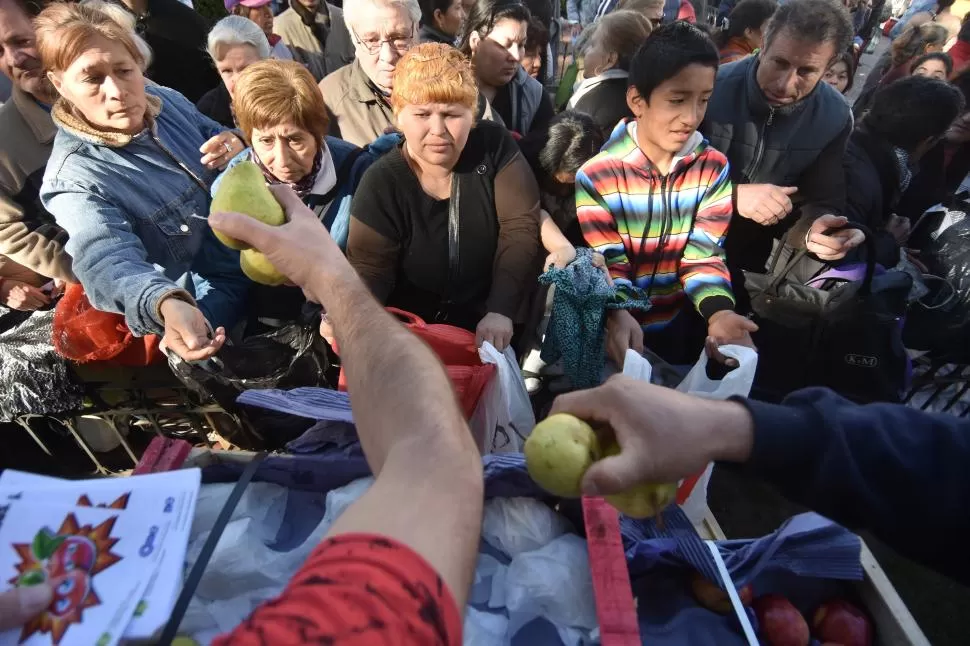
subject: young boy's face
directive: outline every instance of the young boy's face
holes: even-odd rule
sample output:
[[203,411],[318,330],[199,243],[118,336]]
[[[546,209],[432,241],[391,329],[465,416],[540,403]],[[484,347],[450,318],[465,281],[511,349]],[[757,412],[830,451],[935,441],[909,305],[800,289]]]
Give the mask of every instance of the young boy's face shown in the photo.
[[648,143],[649,147],[673,154],[677,154],[703,121],[710,96],[713,92],[716,70],[712,67],[695,63],[684,68],[675,76],[658,85],[647,100],[640,96],[635,87],[630,86],[627,96],[628,103],[637,120],[638,137],[642,143]]

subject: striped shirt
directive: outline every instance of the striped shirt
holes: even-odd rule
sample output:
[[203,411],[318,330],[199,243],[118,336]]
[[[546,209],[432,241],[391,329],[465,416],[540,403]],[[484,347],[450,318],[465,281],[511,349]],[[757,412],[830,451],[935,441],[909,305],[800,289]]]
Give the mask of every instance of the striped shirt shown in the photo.
[[634,285],[650,294],[651,310],[634,313],[647,331],[655,331],[667,325],[681,310],[687,297],[706,320],[717,311],[734,308],[734,298],[722,247],[733,210],[731,183],[727,158],[695,132],[672,163],[668,175],[661,175],[637,145],[635,120],[618,123],[602,152],[582,166],[576,177],[577,215],[587,244],[605,256],[609,271],[621,293],[623,288]]

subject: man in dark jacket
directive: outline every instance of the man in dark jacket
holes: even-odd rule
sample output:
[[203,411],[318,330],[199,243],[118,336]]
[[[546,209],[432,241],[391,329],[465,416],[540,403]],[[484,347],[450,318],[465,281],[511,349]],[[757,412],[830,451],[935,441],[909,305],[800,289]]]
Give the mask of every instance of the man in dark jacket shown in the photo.
[[584,475],[583,492],[592,496],[622,492],[641,482],[673,482],[703,469],[711,460],[735,463],[773,485],[794,502],[813,508],[839,522],[869,531],[901,553],[964,583],[970,583],[970,558],[964,546],[970,527],[970,420],[891,404],[856,405],[826,389],[814,388],[794,392],[779,405],[746,400],[718,401],[695,397],[621,376],[598,388],[565,395],[556,400],[551,413],[569,413],[611,429],[621,448],[620,454],[595,462]]
[[961,92],[945,82],[923,77],[911,76],[892,83],[879,91],[871,109],[850,137],[844,161],[846,180],[846,205],[844,213],[851,221],[866,225],[873,232],[877,247],[877,262],[888,268],[898,264],[901,244],[905,242],[910,229],[910,218],[921,214],[897,214],[895,210],[901,195],[909,185],[916,165],[923,156],[945,133],[965,104]]
[[[796,248],[806,247],[822,261],[838,260],[864,240],[860,233],[853,230],[831,231],[846,224],[840,216],[845,200],[842,159],[852,123],[849,108],[841,95],[821,80],[832,58],[850,46],[853,34],[847,10],[831,0],[791,0],[777,10],[766,29],[765,46],[757,57],[749,57],[720,68],[701,132],[717,148],[727,155],[736,189],[736,212],[725,245],[728,264],[734,270],[763,271],[774,241],[788,234],[788,241]],[[790,217],[797,204],[800,217]]]

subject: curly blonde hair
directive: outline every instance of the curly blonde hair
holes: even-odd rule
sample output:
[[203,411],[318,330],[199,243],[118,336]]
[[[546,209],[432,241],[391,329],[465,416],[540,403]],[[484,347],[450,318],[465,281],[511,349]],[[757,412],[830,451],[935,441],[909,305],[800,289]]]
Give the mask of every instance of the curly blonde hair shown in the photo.
[[406,105],[419,105],[431,103],[447,104],[458,103],[475,111],[478,99],[478,87],[470,62],[466,56],[451,46],[439,43],[426,43],[414,47],[397,63],[393,76],[393,89],[390,102],[395,115]]

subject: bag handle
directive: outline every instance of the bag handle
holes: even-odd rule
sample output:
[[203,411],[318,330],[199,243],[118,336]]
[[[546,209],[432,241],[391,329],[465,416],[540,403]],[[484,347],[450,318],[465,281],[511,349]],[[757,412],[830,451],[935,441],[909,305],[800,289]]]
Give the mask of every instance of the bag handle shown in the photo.
[[415,314],[398,308],[388,306],[384,309],[402,321],[406,326],[416,328],[426,328],[427,324],[422,318]]
[[[876,243],[869,228],[859,223],[848,222],[838,230],[853,229],[861,231],[865,235],[866,263],[865,272],[860,290],[861,294],[869,294],[876,269]],[[792,257],[781,271],[775,275],[764,291],[777,296],[777,289],[801,259],[808,255],[807,249],[799,249]],[[769,276],[774,271],[781,254],[780,250],[789,245],[781,244],[772,261],[772,265],[769,271]],[[832,269],[831,265],[827,266]]]

